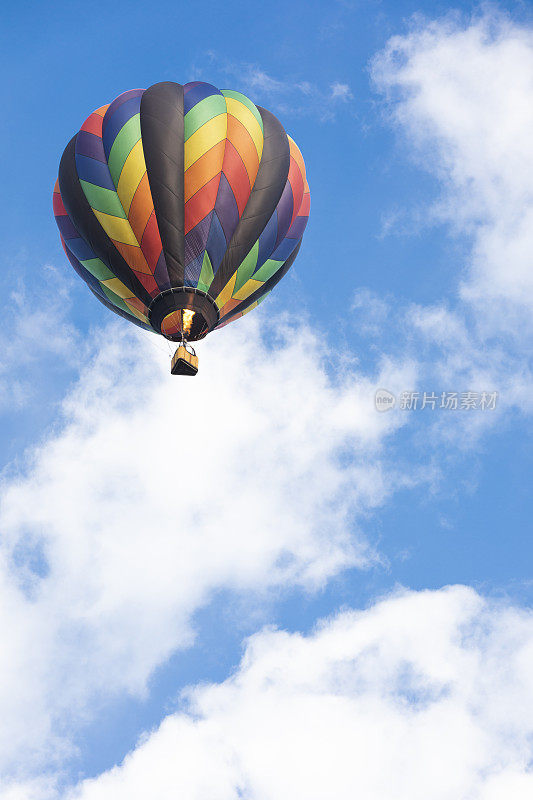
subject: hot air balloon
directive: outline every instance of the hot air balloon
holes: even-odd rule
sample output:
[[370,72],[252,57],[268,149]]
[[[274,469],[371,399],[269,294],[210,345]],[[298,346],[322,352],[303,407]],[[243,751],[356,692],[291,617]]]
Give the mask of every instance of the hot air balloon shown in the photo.
[[171,374],[197,374],[197,359],[191,344],[253,310],[288,271],[298,252],[309,214],[310,198],[302,154],[275,116],[235,90],[220,90],[205,82],[179,83],[162,82],[145,89],[131,89],[92,113],[69,143],[62,156],[53,196],[54,211],[64,250],[73,267],[104,306],[133,323],[180,344],[172,362]]

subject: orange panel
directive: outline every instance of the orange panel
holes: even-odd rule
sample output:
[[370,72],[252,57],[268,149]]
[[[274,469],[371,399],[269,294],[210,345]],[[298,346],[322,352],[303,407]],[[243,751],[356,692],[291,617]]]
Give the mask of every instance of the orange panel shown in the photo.
[[296,162],[299,168],[303,178],[305,179],[305,166],[303,158],[301,153],[299,149],[293,140],[289,138],[290,153],[292,157]]
[[138,186],[131,203],[128,216],[128,220],[137,239],[140,242],[144,233],[144,231],[150,216],[154,209],[147,173],[145,173]]
[[115,246],[130,267],[135,271],[150,275],[152,273],[141,250],[140,246],[136,245],[130,245],[112,240]]
[[222,171],[222,167],[226,143],[225,139],[215,145],[193,164],[184,174],[184,196],[186,202],[198,191],[215,176]]
[[127,304],[146,315],[148,311],[144,303],[135,297],[131,297],[127,298]]
[[242,123],[230,114],[228,117],[228,128],[227,137],[232,143],[241,157],[245,166],[249,178],[250,186],[252,187],[256,177],[259,166],[259,160],[256,148],[252,139],[249,133]]
[[238,305],[243,301],[232,298],[226,303],[220,311],[220,318],[224,317],[227,314],[231,311]]

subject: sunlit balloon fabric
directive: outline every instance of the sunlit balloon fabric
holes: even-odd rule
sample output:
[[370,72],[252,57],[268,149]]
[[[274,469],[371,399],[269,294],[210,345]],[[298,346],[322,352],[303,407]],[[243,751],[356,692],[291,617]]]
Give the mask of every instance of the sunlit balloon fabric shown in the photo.
[[136,324],[174,340],[181,339],[185,309],[191,312],[187,339],[196,340],[238,318],[258,305],[288,270],[297,255],[309,214],[310,198],[302,154],[275,116],[236,91],[220,90],[207,83],[194,82],[183,85],[167,82],[126,92],[91,114],[64,150],[54,191],[54,211],[64,249],[73,267],[103,304]]

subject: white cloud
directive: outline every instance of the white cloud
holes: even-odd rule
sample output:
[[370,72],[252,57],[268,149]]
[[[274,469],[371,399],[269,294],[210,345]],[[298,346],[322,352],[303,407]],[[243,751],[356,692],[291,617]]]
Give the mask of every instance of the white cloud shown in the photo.
[[[468,237],[472,251],[457,271],[457,301],[410,308],[406,317],[418,341],[433,347],[427,366],[453,382],[466,378],[472,383],[468,388],[482,390],[490,386],[500,391],[502,404],[531,410],[531,372],[527,362],[531,347],[533,295],[533,90],[533,29],[513,23],[507,16],[489,9],[469,20],[454,14],[433,22],[418,18],[409,34],[393,37],[373,62],[373,76],[378,88],[386,95],[394,124],[404,133],[410,151],[425,170],[439,178],[442,193],[426,217],[448,222],[455,232]],[[486,416],[477,421],[488,423]]]
[[296,74],[282,78],[274,77],[257,63],[243,62],[232,62],[210,50],[206,55],[211,68],[211,77],[206,73],[204,59],[201,66],[194,68],[193,73],[195,80],[212,80],[213,67],[231,79],[233,87],[248,94],[253,101],[259,105],[266,104],[283,118],[311,115],[323,122],[333,121],[336,117],[335,112],[338,102],[348,103],[354,100],[349,84],[335,80],[330,86],[313,83]]
[[[358,375],[351,366],[340,367],[334,380],[325,372],[326,352],[303,323],[288,327],[280,319],[269,329],[266,316],[261,312],[210,338],[202,349],[200,373],[194,381],[170,377],[168,359],[152,346],[155,339],[119,324],[104,332],[95,355],[64,402],[61,420],[50,436],[30,455],[26,471],[4,479],[1,492],[0,611],[0,751],[1,769],[27,778],[34,767],[62,762],[90,704],[121,692],[142,693],[154,668],[194,639],[190,616],[220,588],[259,595],[276,586],[315,588],[348,566],[367,567],[377,557],[352,524],[383,500],[399,480],[383,461],[382,443],[402,420],[375,413],[372,401],[376,383],[396,386],[412,379],[412,369],[385,363],[375,379]],[[263,337],[277,336],[277,347],[268,350]]]
[[533,789],[532,757],[533,713],[533,614],[522,609],[489,602],[464,586],[435,591],[401,593],[362,612],[349,611],[325,622],[310,636],[268,629],[251,638],[238,671],[222,684],[196,687],[189,692],[185,709],[169,717],[129,755],[121,766],[82,784],[68,796],[72,800],[135,800],[148,797],[158,800],[172,796],[218,800],[319,800],[364,798],[368,800],[460,800],[530,799]]
[[338,99],[345,102],[349,100],[353,99],[353,95],[351,91],[350,87],[347,83],[335,82],[331,86],[331,96],[333,100]]
[[[78,357],[83,357],[83,342],[77,330],[66,319],[73,303],[68,293],[74,282],[69,274],[46,264],[39,279],[29,288],[19,274],[23,271],[23,264],[20,268],[18,275],[12,267],[5,270],[5,276],[9,285],[9,299],[4,316],[4,324],[0,338],[0,412],[19,410],[41,399],[48,377],[42,375],[50,366],[50,362],[60,363],[66,368],[74,368]],[[25,372],[31,368],[31,378]]]

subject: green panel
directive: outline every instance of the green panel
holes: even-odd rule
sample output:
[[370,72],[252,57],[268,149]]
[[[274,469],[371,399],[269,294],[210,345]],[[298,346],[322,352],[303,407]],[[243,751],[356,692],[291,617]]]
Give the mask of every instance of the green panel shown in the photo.
[[208,253],[205,250],[203,260],[202,269],[199,278],[197,288],[203,291],[207,292],[213,280],[214,275],[212,267]]
[[131,312],[128,306],[124,303],[122,299],[102,283],[101,287],[103,291],[109,300],[117,307],[123,310],[135,319],[137,319]]
[[91,259],[88,259],[80,262],[90,273],[100,281],[107,280],[114,278],[115,276],[104,263],[98,258]]
[[259,245],[259,241],[257,241],[238,268],[236,276],[236,280],[233,292],[234,295],[246,282],[252,275],[257,263]]
[[125,162],[134,145],[141,139],[140,114],[136,114],[128,120],[118,133],[111,148],[108,161],[109,168],[113,182],[117,186]]
[[116,192],[112,190],[98,186],[80,179],[80,183],[82,187],[87,200],[93,209],[107,214],[125,219],[126,215]]
[[262,131],[263,131],[263,125],[262,118],[257,108],[246,96],[241,93],[237,91],[229,90],[222,90],[221,94],[225,97],[232,98],[239,101],[245,105],[253,114],[257,120],[259,124]]
[[279,268],[286,262],[282,261],[277,261],[270,259],[263,264],[253,276],[253,279],[265,282],[280,269]]
[[193,106],[187,113],[184,118],[184,137],[185,141],[204,124],[211,119],[219,114],[226,113],[226,104],[224,98],[220,95],[211,95]]

